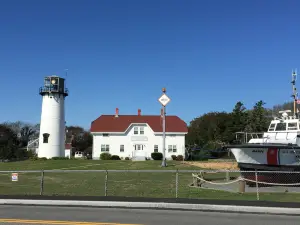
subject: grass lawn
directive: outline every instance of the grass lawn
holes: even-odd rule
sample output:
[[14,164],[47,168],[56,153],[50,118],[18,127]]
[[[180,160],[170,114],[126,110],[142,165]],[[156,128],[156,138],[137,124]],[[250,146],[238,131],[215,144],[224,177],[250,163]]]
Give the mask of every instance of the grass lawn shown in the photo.
[[[176,173],[171,172],[167,172],[167,170],[177,170],[181,171],[186,170],[200,170],[201,168],[174,161],[168,161],[168,168],[161,168],[160,161],[146,161],[142,162],[124,161],[115,161],[81,160],[48,160],[44,161],[26,161],[18,162],[0,163],[0,190],[1,194],[14,194],[39,195],[41,188],[41,172],[27,173],[19,173],[19,180],[15,182],[11,182],[11,171],[26,170],[53,170],[53,172],[44,172],[44,184],[43,195],[69,195],[92,196],[105,196],[105,184],[106,172],[88,172],[85,170],[166,170],[165,172],[109,172],[107,183],[107,196],[154,197],[165,197],[175,198],[176,190]],[[195,198],[243,200],[256,200],[256,194],[240,194],[194,188],[187,186],[192,183],[192,172],[184,173],[179,171],[178,182],[178,198]],[[295,201],[300,202],[300,194],[282,193],[260,193],[260,200],[281,201]],[[206,179],[220,179],[225,178],[225,173],[207,175]],[[54,170],[84,170],[80,172],[57,172]],[[236,177],[239,174],[229,174]]]
[[177,170],[175,169],[184,170],[198,170],[202,168],[195,166],[188,165],[178,161],[168,161],[168,167],[164,168],[161,167],[161,161],[153,161],[155,160],[147,161],[141,161],[119,160],[49,160],[41,161],[43,160],[33,161],[28,160],[24,161],[4,163],[0,163],[0,171],[15,170],[52,170],[56,169],[71,170],[163,170]]

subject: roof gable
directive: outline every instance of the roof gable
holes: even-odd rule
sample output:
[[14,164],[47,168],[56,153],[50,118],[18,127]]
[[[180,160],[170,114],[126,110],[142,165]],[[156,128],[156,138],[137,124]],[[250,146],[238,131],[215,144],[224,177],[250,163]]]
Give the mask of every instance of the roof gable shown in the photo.
[[[91,132],[124,132],[128,129],[131,124],[136,123],[144,123],[148,124],[154,132],[162,132],[162,119],[160,115],[118,115],[117,117],[114,115],[102,115],[91,123]],[[187,133],[187,127],[186,123],[177,116],[173,116],[169,115],[171,116],[166,116],[166,132],[178,132]]]

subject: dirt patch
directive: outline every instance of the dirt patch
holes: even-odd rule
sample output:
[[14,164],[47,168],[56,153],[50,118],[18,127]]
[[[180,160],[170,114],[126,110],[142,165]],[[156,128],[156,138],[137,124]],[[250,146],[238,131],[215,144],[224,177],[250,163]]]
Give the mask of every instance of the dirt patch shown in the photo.
[[239,169],[236,162],[185,162],[185,163],[190,165],[195,166],[202,168],[208,169],[229,170],[237,170]]

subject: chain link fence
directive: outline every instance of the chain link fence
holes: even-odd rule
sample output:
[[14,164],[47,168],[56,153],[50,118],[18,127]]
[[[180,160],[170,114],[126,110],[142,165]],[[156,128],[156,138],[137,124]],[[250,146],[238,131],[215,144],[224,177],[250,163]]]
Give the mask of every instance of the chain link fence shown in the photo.
[[47,170],[43,171],[0,171],[0,191],[2,195],[17,195],[76,196],[114,196],[137,197],[172,198],[211,199],[244,200],[296,201],[300,203],[300,172],[268,171],[237,171],[215,170],[202,170],[198,171],[184,170]]

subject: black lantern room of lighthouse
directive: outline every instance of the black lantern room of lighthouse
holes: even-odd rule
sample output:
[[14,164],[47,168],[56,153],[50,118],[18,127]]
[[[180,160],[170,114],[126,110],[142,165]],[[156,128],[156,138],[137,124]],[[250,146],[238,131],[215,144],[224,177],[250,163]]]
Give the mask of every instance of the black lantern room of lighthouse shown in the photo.
[[44,86],[40,88],[39,92],[41,96],[52,94],[50,93],[61,95],[63,95],[64,97],[68,96],[68,90],[69,89],[65,88],[65,79],[57,76],[49,76],[44,78]]

